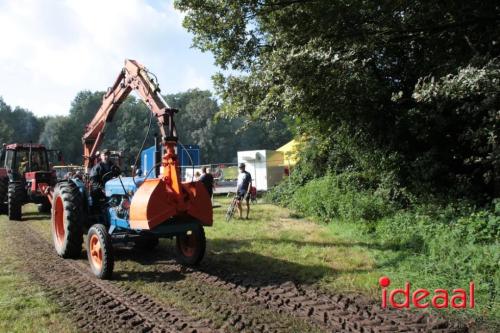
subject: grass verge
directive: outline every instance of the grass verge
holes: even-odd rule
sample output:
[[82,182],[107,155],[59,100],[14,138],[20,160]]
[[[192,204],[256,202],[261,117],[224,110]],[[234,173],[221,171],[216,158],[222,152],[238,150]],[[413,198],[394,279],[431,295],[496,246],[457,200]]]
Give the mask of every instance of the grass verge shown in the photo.
[[29,278],[19,270],[20,265],[26,264],[17,261],[11,241],[8,230],[10,224],[20,222],[11,222],[4,216],[0,216],[0,302],[0,332],[75,332],[70,321],[65,318],[63,314],[59,312],[57,306],[49,299],[42,289],[30,282]]

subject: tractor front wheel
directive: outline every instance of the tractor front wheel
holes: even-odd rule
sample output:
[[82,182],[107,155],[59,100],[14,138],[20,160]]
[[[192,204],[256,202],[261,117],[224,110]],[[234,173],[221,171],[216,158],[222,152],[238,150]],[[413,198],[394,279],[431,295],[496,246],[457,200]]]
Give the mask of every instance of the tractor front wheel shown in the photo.
[[101,224],[94,224],[89,230],[87,237],[87,254],[91,269],[94,275],[100,279],[110,279],[112,275],[114,266],[114,260],[112,243],[111,238],[107,231],[105,226]]
[[13,182],[8,185],[8,216],[10,220],[20,221],[22,217],[22,208],[24,193],[24,187],[22,183],[17,182]]
[[82,197],[76,185],[70,181],[58,183],[54,190],[52,216],[52,233],[55,250],[62,258],[78,258],[81,253],[83,241],[83,229],[84,213]]
[[206,240],[204,230],[202,225],[197,224],[195,228],[185,234],[176,236],[176,248],[175,246],[177,261],[182,264],[191,266],[196,265],[201,261],[204,256],[206,247]]

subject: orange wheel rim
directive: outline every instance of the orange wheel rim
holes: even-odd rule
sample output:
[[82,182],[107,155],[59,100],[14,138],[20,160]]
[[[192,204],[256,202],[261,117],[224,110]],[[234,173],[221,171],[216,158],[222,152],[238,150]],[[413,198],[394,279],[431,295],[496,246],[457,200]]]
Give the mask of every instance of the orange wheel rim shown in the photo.
[[62,199],[61,197],[57,197],[55,202],[54,213],[54,227],[56,238],[59,244],[62,244],[64,240],[65,235],[64,220],[64,208],[63,204]]
[[98,269],[100,269],[102,265],[102,250],[101,246],[100,241],[97,235],[96,236],[95,234],[91,236],[89,243],[89,248],[91,260],[93,265]]
[[193,232],[192,234],[188,235],[187,234],[182,236],[180,240],[180,249],[182,252],[186,257],[190,257],[194,256],[196,250],[197,244],[197,239]]

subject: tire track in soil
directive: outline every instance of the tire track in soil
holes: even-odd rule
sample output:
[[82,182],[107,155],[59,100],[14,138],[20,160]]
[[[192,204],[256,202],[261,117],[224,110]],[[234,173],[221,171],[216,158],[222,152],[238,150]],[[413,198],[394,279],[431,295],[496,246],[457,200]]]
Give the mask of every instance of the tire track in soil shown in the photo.
[[76,261],[60,259],[48,242],[24,223],[12,222],[9,228],[9,236],[15,245],[14,250],[23,264],[22,269],[26,272],[48,292],[49,297],[59,304],[63,310],[67,311],[79,330],[85,332],[116,332],[120,331],[137,332],[193,332],[203,333],[216,331],[208,321],[196,320],[175,309],[160,304],[148,297],[128,288],[120,288],[107,281],[98,280],[86,269]]
[[439,317],[433,316],[427,313],[389,309],[385,309],[361,296],[350,297],[346,295],[330,294],[311,287],[302,286],[290,281],[282,283],[274,283],[270,281],[256,281],[255,279],[243,278],[223,272],[208,272],[200,270],[192,270],[192,275],[196,278],[224,289],[231,290],[243,298],[256,300],[261,305],[279,312],[288,312],[295,316],[316,324],[325,329],[336,332],[435,332],[460,333],[469,331],[464,325],[450,322]]
[[420,313],[413,311],[386,309],[362,296],[351,296],[336,294],[331,294],[312,287],[300,285],[290,281],[282,283],[268,280],[259,280],[258,273],[251,277],[242,277],[237,274],[204,265],[198,269],[186,268],[171,260],[155,265],[155,269],[165,272],[178,271],[202,283],[234,293],[240,300],[249,301],[281,314],[286,313],[327,331],[334,332],[429,332],[458,333],[469,332],[468,328],[460,323],[453,323],[442,318],[428,313]]
[[[297,318],[290,314],[286,313],[280,313],[262,306],[256,300],[239,298],[231,291],[217,288],[217,286],[197,279],[182,280],[177,282],[162,282],[160,278],[160,281],[154,281],[159,284],[159,289],[168,290],[168,294],[175,294],[177,298],[189,299],[191,306],[190,310],[194,312],[209,311],[210,317],[215,319],[214,326],[226,332],[319,332],[323,331],[319,326]],[[155,265],[155,272],[162,271],[166,273],[172,273],[172,271],[162,269],[158,269]],[[185,267],[179,267],[180,271],[184,271]],[[178,267],[172,267],[175,272]],[[223,322],[222,326],[216,322]]]

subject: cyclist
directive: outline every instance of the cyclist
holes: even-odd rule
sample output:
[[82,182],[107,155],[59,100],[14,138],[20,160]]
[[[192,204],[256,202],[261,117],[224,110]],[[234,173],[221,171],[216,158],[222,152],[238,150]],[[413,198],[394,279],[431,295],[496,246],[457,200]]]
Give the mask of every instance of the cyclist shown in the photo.
[[249,217],[250,207],[250,192],[252,185],[252,178],[250,174],[245,169],[245,163],[240,163],[239,167],[240,173],[238,177],[237,186],[237,200],[238,198],[237,206],[239,214],[240,219],[242,219],[242,206],[241,201],[244,200],[246,201],[246,219],[250,218]]

